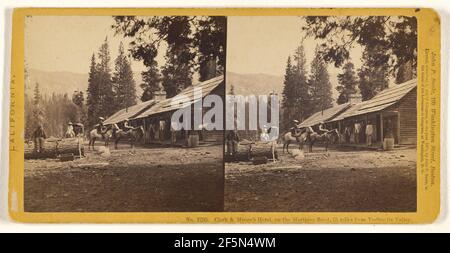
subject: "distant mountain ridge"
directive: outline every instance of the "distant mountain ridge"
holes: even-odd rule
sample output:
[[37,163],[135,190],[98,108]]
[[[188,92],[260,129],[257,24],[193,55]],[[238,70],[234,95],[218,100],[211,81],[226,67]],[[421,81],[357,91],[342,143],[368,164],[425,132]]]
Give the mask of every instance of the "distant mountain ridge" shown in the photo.
[[[81,91],[86,92],[88,85],[88,73],[78,73],[67,71],[46,71],[35,69],[29,69],[28,74],[28,82],[26,82],[25,92],[28,94],[32,94],[36,83],[39,83],[40,87],[41,94],[49,96],[53,94],[63,94],[67,93],[70,97],[74,91]],[[134,77],[136,84],[137,94],[140,95],[142,91],[139,85],[142,81],[140,72],[135,72]]]
[[268,95],[273,92],[277,93],[281,95],[283,89],[284,83],[283,85],[284,78],[283,76],[279,76],[261,73],[257,74],[243,74],[232,72],[226,72],[226,85],[227,93],[229,93],[232,85],[234,88],[234,93],[237,95]]
[[[67,71],[46,71],[35,69],[30,69],[28,72],[28,79],[27,86],[25,90],[27,94],[32,95],[36,82],[40,85],[41,94],[48,96],[51,96],[53,93],[58,94],[63,94],[67,93],[70,97],[74,91],[83,91],[85,94],[88,86],[88,73],[78,73]],[[227,82],[226,86],[227,92],[234,86],[235,94],[244,95],[267,95],[273,92],[281,94],[283,89],[283,76],[279,76],[267,74],[243,74],[231,72],[227,72],[226,80]],[[136,83],[138,97],[142,92],[142,90],[139,86],[142,81],[141,74],[135,71],[134,76]]]

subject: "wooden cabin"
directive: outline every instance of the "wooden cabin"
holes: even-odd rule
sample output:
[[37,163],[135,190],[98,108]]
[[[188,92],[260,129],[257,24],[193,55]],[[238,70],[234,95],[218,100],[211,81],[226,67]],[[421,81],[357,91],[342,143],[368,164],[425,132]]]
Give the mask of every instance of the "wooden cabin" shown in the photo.
[[395,144],[402,145],[416,145],[417,139],[417,80],[415,79],[398,85],[394,85],[382,91],[374,97],[372,99],[357,103],[350,103],[336,106],[315,114],[301,123],[301,126],[317,126],[321,121],[325,122],[325,126],[329,129],[338,128],[340,132],[344,137],[340,142],[344,144],[355,144],[355,136],[348,136],[345,139],[346,127],[354,135],[354,126],[356,122],[362,126],[359,138],[359,144],[365,143],[365,128],[368,123],[374,125],[374,133],[372,136],[372,142],[376,145],[381,145],[383,139],[388,136],[394,138]]
[[[187,131],[183,130],[179,131],[172,131],[171,126],[171,118],[173,113],[177,110],[185,108],[187,103],[191,108],[192,120],[191,125],[191,129],[194,129],[194,110],[196,103],[200,103],[203,102],[199,99],[194,98],[194,88],[201,88],[202,94],[202,100],[206,95],[214,94],[223,98],[225,93],[224,80],[223,76],[219,76],[190,86],[185,89],[174,97],[160,100],[153,106],[147,109],[133,118],[135,120],[140,122],[144,127],[145,132],[144,141],[146,143],[150,143],[183,144],[186,140],[189,134],[199,134],[199,141],[222,143],[224,138],[224,130],[213,130],[209,131],[205,130],[195,130]],[[202,108],[202,117],[210,108]],[[173,101],[178,102],[177,104],[173,104]]]
[[[199,135],[200,141],[205,141],[222,143],[224,138],[224,131],[220,130],[216,130],[208,131],[204,130],[188,131],[183,130],[179,131],[172,131],[171,126],[171,118],[173,113],[177,110],[185,108],[186,105],[191,107],[192,117],[193,122],[194,104],[203,102],[200,99],[194,98],[194,88],[201,88],[202,94],[202,99],[209,94],[214,94],[223,98],[225,93],[224,83],[224,79],[222,75],[197,84],[191,85],[172,98],[165,98],[157,97],[153,100],[148,101],[126,108],[120,110],[106,119],[104,125],[117,124],[120,126],[128,118],[132,126],[144,126],[144,143],[177,144],[184,144],[189,134],[195,133]],[[210,108],[202,108],[202,117]],[[191,123],[192,130],[194,127],[192,121]],[[178,102],[177,104],[172,104],[173,101]]]

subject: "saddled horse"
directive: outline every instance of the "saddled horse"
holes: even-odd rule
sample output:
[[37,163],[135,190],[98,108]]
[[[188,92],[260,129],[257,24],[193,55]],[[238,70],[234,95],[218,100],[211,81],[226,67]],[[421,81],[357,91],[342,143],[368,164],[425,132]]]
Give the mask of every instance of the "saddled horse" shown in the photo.
[[283,145],[283,154],[286,147],[287,152],[289,152],[289,146],[291,142],[297,142],[299,146],[299,149],[303,149],[303,144],[306,143],[307,138],[306,134],[306,130],[296,129],[295,130],[293,134],[291,131],[286,132],[282,137]]
[[322,134],[320,134],[312,130],[312,128],[307,128],[306,131],[307,141],[309,145],[309,152],[312,152],[312,148],[315,143],[317,142],[321,142],[325,147],[325,151],[328,151],[328,147],[330,143],[334,143],[335,141],[340,139],[340,134],[338,130],[337,129],[333,129],[326,132]]
[[109,127],[103,127],[99,134],[97,128],[92,129],[89,133],[89,144],[88,149],[90,150],[91,145],[92,147],[93,151],[94,150],[95,142],[97,139],[105,139],[105,146],[107,146],[108,141],[109,143],[109,138],[110,138],[108,134],[111,130],[111,126],[107,126]]
[[106,132],[105,139],[105,146],[109,146],[109,141],[110,139],[114,139],[114,148],[117,149],[117,145],[120,140],[123,139],[129,139],[131,148],[134,148],[134,143],[142,138],[144,134],[144,130],[142,126],[137,127],[131,129],[127,131],[121,129],[115,124],[113,124],[111,128]]

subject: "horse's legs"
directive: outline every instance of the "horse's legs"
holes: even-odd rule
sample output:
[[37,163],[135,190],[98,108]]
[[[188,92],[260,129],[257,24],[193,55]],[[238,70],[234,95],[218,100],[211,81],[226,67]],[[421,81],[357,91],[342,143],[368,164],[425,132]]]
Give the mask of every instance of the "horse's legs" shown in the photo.
[[92,150],[95,150],[95,145],[96,137],[93,137],[92,140]]

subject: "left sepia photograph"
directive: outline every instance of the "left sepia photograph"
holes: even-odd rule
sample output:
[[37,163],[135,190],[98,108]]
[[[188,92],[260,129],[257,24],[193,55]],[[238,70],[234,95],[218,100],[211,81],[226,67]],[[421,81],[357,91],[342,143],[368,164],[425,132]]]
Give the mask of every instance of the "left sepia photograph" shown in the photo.
[[[214,212],[223,210],[224,182],[224,142],[223,122],[214,113],[222,114],[223,108],[213,98],[223,98],[225,94],[225,68],[227,18],[223,16],[27,16],[25,22],[25,65],[24,193],[24,212]],[[180,122],[185,126],[181,128],[173,122]]]

